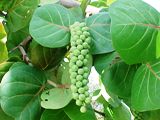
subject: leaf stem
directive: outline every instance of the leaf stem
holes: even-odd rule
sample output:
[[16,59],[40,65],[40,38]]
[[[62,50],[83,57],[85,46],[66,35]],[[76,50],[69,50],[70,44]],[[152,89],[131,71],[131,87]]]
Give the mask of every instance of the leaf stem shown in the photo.
[[54,87],[58,88],[62,88],[69,89],[70,87],[70,85],[66,84],[58,84],[50,80],[47,80],[47,83]]

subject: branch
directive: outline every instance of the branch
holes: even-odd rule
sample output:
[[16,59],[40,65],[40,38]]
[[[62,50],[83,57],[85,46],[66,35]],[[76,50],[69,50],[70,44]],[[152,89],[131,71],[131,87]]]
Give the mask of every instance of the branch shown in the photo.
[[60,0],[60,3],[64,6],[70,8],[71,7],[75,7],[80,6],[80,3],[74,0]]
[[27,36],[20,44],[8,52],[10,53],[17,49],[18,48],[20,47],[18,46],[25,46],[29,43],[28,42],[32,40],[32,37],[31,36]]
[[95,112],[101,115],[101,116],[105,117],[105,113],[98,111],[94,109],[94,113]]
[[54,87],[59,88],[64,88],[69,89],[70,87],[70,85],[64,84],[60,85],[62,84],[58,84],[50,80],[47,80],[47,83]]

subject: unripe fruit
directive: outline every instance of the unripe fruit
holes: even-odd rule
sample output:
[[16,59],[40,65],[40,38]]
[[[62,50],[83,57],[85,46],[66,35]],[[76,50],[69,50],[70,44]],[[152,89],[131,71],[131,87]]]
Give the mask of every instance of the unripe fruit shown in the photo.
[[83,76],[81,75],[77,75],[76,78],[77,81],[79,81],[83,80]]
[[79,55],[78,58],[79,60],[83,60],[84,58],[84,56],[83,55]]
[[85,103],[89,104],[90,102],[91,104],[91,99],[92,98],[88,97],[85,99]]
[[78,92],[82,94],[83,92],[84,94],[85,90],[84,88],[80,88],[79,87]]
[[71,85],[71,88],[72,92],[77,92],[77,87],[75,85]]
[[84,94],[80,94],[79,96],[79,100],[83,101],[84,99],[85,101],[85,97],[86,98]]
[[78,93],[73,93],[73,97],[74,99],[78,99],[79,97]]
[[77,106],[81,106],[80,111],[84,113],[85,111],[86,113],[86,107],[85,105],[90,103],[91,101],[91,99],[88,90],[89,89],[87,85],[88,83],[88,78],[90,70],[88,67],[90,65],[88,64],[90,61],[90,55],[89,57],[90,52],[89,52],[91,40],[90,34],[88,31],[89,28],[87,27],[85,22],[79,23],[80,22],[75,22],[74,24],[70,26],[71,36],[71,41],[70,58],[70,62],[69,64],[70,70],[69,70],[71,82],[71,88],[73,97],[76,101]]
[[81,106],[80,111],[83,113],[85,113],[87,110],[85,106]]
[[77,66],[80,67],[84,64],[83,63],[81,60],[78,60],[76,63]]
[[79,69],[78,70],[78,74],[83,74],[84,72],[85,71],[81,68]]
[[82,82],[78,81],[77,83],[76,81],[76,89],[78,86],[78,88],[82,87],[83,83],[82,85]]
[[76,105],[81,106],[83,104],[82,101],[78,100],[76,100]]

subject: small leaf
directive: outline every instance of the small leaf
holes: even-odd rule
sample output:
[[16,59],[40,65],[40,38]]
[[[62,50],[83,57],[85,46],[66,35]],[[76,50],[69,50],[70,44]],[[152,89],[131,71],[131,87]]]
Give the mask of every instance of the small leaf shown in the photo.
[[62,109],[58,110],[45,110],[42,115],[40,120],[58,120],[56,119],[61,120],[71,120],[65,113]]
[[68,115],[71,120],[97,120],[94,112],[92,108],[90,107],[89,106],[86,113],[81,113],[80,110],[80,106],[79,108],[76,104],[75,106],[75,103],[71,102],[68,106],[64,108],[65,113]]
[[41,96],[42,102],[41,100],[41,105],[43,108],[50,109],[59,109],[64,107],[71,101],[72,97],[72,93],[70,89],[54,88],[43,92]]
[[93,45],[91,46],[91,50],[92,54],[99,54],[111,52],[114,50],[112,46],[111,36],[110,31],[110,26],[111,20],[108,13],[104,12],[101,12],[101,13],[93,15],[93,16],[86,18],[86,22],[88,27],[89,27],[89,32],[90,32],[92,37],[92,41]]
[[138,111],[146,111],[160,109],[160,90],[160,60],[155,60],[157,61],[151,63],[140,65],[142,66],[137,70],[133,81],[132,90],[131,103],[133,108]]
[[30,33],[35,40],[37,42],[43,46],[46,47],[52,48],[61,47],[66,45],[69,43],[70,37],[69,26],[73,24],[75,20],[74,16],[72,14],[69,10],[62,6],[57,4],[52,4],[48,5],[45,5],[36,9],[35,13],[33,15],[30,25]]
[[[158,30],[160,16],[158,11],[157,11],[151,6],[141,0],[118,0],[118,1],[112,4],[109,10],[109,13],[111,17],[112,22],[111,26],[111,30],[113,45],[116,50],[120,55],[125,62],[129,64],[133,64],[155,60],[159,55],[158,53],[159,53],[156,48],[156,43],[158,46],[160,39],[158,38],[157,37],[158,33],[159,29]],[[158,54],[158,56],[155,55]]]
[[13,117],[17,120],[34,120],[38,118],[40,113],[41,113],[40,100],[39,94],[41,93],[44,88],[46,78],[43,72],[38,70],[23,63],[15,63],[5,75],[2,80],[1,85],[1,95],[2,99],[1,102],[1,106],[4,112],[8,115]]

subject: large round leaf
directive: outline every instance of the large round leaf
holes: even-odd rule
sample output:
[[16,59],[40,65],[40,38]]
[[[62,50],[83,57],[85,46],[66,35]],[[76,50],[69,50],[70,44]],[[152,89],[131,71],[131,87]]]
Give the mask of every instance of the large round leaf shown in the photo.
[[39,117],[40,111],[41,110],[39,94],[40,94],[44,87],[46,79],[45,75],[40,71],[23,63],[15,63],[5,75],[2,80],[1,85],[1,98],[2,96],[1,104],[2,108],[4,111],[4,112],[13,117],[17,119],[15,120],[34,120]]
[[160,13],[157,11],[152,7],[146,3],[141,0],[119,0],[116,2],[112,4],[109,11],[111,18],[112,22],[111,27],[111,31],[113,43],[114,48],[118,51],[120,55],[124,60],[126,62],[130,64],[141,63],[141,62],[150,61],[156,59],[156,57],[160,57],[160,52],[156,47],[156,46],[160,46],[160,36],[157,36],[158,34],[159,29],[158,29],[160,17]]
[[132,93],[131,100],[132,106],[135,110],[140,111],[146,111],[160,109],[160,90],[160,60],[158,60],[149,64],[143,64],[137,71],[135,75],[132,87]]
[[68,103],[69,105],[69,103],[72,99],[72,93],[70,89],[57,88],[53,88],[53,89],[48,90],[44,92],[43,93],[41,96],[42,101],[41,102],[41,106],[47,109],[59,109],[65,107]]
[[30,25],[30,33],[32,36],[37,42],[43,46],[52,48],[61,47],[66,45],[69,43],[70,37],[69,26],[74,23],[75,19],[71,12],[69,10],[62,6],[57,4],[52,4],[48,5],[45,5],[41,7],[38,8],[33,15]]
[[93,43],[91,47],[91,50],[92,54],[99,54],[106,53],[110,52],[114,50],[112,46],[112,43],[110,31],[110,26],[111,20],[108,13],[104,12],[100,13],[99,13],[87,18],[86,19],[87,26],[89,27],[89,32],[91,33],[92,39],[92,43]]

